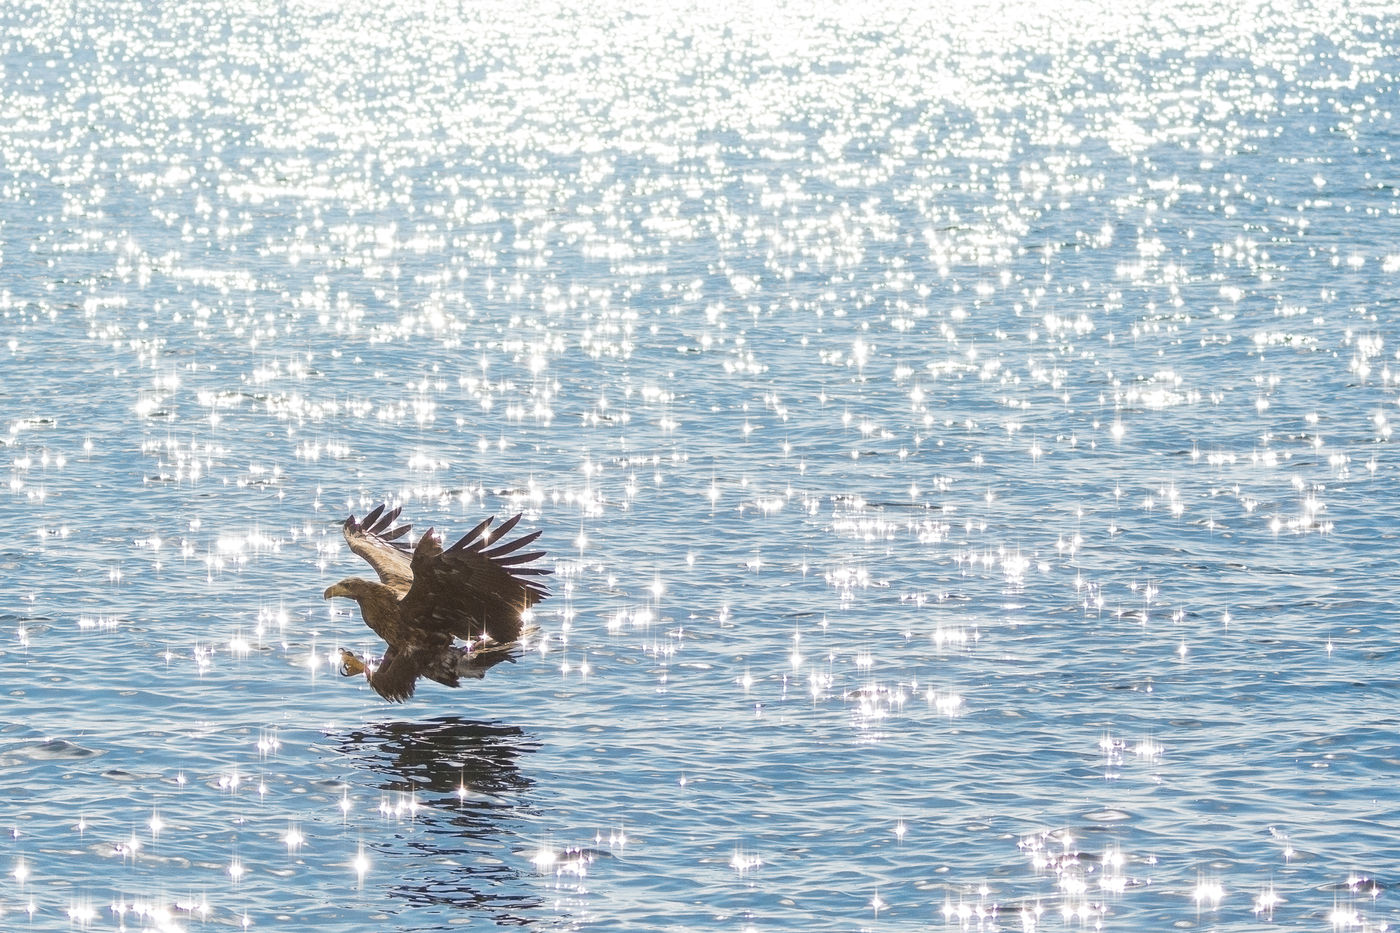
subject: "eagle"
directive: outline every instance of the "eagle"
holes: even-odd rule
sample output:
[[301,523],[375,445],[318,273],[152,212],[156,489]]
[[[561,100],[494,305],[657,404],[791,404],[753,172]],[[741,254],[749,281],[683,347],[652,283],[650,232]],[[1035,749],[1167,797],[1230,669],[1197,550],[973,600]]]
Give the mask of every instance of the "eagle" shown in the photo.
[[501,541],[520,521],[519,513],[491,529],[495,517],[488,517],[447,549],[432,528],[409,547],[410,524],[395,525],[402,509],[381,504],[359,521],[352,514],[341,523],[347,545],[376,571],[379,582],[351,576],[325,589],[324,598],[345,597],[357,602],[365,624],[385,641],[387,648],[377,669],[346,649],[341,649],[341,673],[349,677],[363,672],[371,688],[390,702],[403,702],[413,695],[420,676],[457,688],[460,676],[482,677],[487,669],[503,660],[514,660],[523,630],[522,613],[549,594],[539,577],[552,572],[546,568],[525,566],[545,555],[543,551],[519,552],[542,534],[538,530],[507,542]]

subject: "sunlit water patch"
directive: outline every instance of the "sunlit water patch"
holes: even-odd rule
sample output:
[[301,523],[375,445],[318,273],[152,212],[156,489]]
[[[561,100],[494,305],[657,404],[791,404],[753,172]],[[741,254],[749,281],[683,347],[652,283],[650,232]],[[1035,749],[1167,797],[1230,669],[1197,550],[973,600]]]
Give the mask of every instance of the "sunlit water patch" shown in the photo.
[[[0,926],[33,929],[434,929],[496,925],[622,929],[1384,929],[1394,926],[1397,458],[1392,445],[1400,381],[1395,133],[1396,9],[1379,5],[952,4],[753,9],[206,2],[151,8],[119,2],[7,7],[0,38],[0,473],[12,531],[0,548],[0,670],[10,702],[0,724]],[[319,593],[356,566],[335,522],[389,499],[421,530],[464,531],[485,515],[525,513],[555,570],[528,654],[459,692],[428,685],[403,709],[336,673],[338,648],[376,653],[374,635]]]

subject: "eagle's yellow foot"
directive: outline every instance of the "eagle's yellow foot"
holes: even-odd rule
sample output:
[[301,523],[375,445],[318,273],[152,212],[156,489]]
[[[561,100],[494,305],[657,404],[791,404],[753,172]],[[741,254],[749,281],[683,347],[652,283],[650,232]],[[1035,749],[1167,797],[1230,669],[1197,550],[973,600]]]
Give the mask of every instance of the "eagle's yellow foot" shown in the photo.
[[364,673],[366,666],[362,659],[346,649],[339,649],[340,657],[341,661],[339,671],[342,676],[355,676]]

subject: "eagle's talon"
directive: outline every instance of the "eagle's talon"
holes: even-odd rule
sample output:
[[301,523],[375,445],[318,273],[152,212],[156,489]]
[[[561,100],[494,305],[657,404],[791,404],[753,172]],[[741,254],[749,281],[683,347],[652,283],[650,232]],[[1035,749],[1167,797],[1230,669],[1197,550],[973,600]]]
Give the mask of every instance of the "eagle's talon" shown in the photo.
[[338,669],[339,674],[346,677],[359,675],[365,671],[365,664],[357,655],[344,649],[340,649],[340,663]]

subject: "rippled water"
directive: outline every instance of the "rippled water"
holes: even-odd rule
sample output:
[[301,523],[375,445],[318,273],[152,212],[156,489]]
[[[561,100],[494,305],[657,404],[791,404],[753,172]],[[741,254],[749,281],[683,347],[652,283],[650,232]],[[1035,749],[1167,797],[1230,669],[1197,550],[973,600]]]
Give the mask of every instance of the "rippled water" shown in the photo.
[[[107,0],[7,5],[0,13],[0,412],[9,532],[0,548],[1,923],[8,929],[434,930],[497,924],[609,930],[1388,929],[1400,857],[1396,551],[1400,470],[1392,433],[1400,385],[1400,174],[1393,159],[1400,11],[1392,4],[1020,4],[667,7]],[[520,509],[551,551],[553,598],[540,606],[541,650],[457,692],[428,684],[403,708],[332,672],[333,648],[375,649],[372,634],[320,592],[357,568],[334,521],[387,499],[448,534]]]

